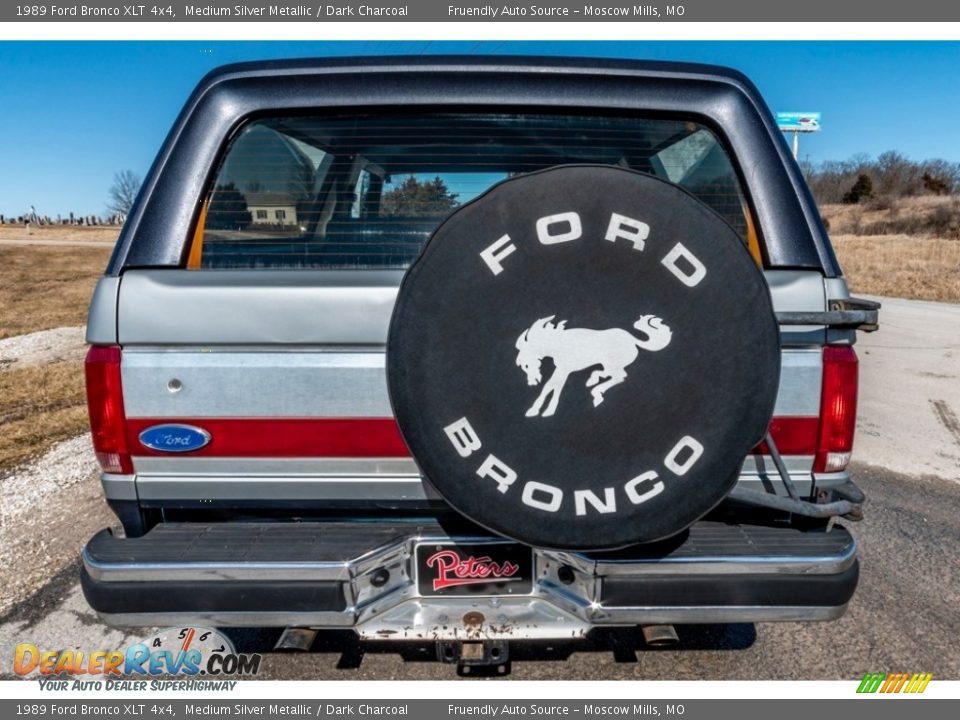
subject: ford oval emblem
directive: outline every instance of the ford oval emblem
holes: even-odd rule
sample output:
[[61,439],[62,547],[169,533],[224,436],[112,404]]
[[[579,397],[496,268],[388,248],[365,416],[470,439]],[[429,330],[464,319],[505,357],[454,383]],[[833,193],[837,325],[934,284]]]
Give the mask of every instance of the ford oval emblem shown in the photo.
[[204,447],[211,441],[211,435],[207,431],[194,426],[179,424],[164,424],[150,427],[140,433],[139,438],[142,445],[155,451],[176,453],[194,451]]

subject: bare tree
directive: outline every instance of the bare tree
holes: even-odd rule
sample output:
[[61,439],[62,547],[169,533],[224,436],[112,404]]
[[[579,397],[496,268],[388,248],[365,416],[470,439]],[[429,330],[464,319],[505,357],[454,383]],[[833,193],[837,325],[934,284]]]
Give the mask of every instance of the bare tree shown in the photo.
[[864,188],[863,178],[869,179],[872,188],[868,195],[861,195],[860,200],[871,198],[875,209],[893,207],[895,202],[902,198],[926,194],[939,195],[960,195],[960,163],[938,159],[914,161],[897,151],[887,151],[874,160],[862,153],[843,161],[825,161],[817,164],[805,163],[801,165],[804,176],[818,203],[857,202],[850,195],[851,189],[858,183]]
[[141,178],[131,170],[124,170],[115,174],[113,184],[109,190],[110,198],[108,205],[110,210],[125,217],[129,213],[141,185]]
[[918,164],[913,162],[902,153],[891,150],[880,154],[875,164],[878,183],[878,194],[888,198],[897,198],[915,194],[920,188],[920,177],[921,173]]

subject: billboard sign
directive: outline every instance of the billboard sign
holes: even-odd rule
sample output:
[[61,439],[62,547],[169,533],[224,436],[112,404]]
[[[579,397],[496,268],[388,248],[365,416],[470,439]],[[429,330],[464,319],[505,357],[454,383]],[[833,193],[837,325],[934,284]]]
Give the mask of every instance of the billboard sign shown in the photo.
[[779,130],[786,132],[817,132],[821,130],[821,112],[776,112],[776,120]]

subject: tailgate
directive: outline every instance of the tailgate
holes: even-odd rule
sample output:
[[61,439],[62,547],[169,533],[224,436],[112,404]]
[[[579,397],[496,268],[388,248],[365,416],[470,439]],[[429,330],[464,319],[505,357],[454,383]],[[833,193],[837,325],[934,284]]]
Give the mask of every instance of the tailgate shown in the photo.
[[[142,505],[206,507],[210,504],[301,507],[354,506],[404,507],[440,501],[423,481],[394,424],[384,371],[384,344],[401,271],[248,271],[130,270],[123,274],[118,297],[117,338],[123,349],[122,381],[137,496]],[[803,490],[813,466],[819,414],[824,329],[816,326],[782,327],[782,372],[773,428],[787,467]],[[766,273],[777,312],[825,310],[823,277],[818,272],[777,270]],[[195,426],[211,434],[209,444],[187,453],[159,452],[140,443],[139,434],[148,428],[168,424]],[[757,454],[745,460],[743,482],[759,482],[775,471],[769,459]]]

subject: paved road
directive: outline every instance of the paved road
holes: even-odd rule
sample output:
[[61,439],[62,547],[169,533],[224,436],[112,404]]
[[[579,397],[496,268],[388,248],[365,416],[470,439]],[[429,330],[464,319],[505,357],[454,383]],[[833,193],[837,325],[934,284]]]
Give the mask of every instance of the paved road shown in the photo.
[[960,332],[960,304],[954,304],[875,298],[883,303],[880,332],[860,335],[857,350],[861,359],[861,396],[854,456],[880,466],[910,474],[929,474],[960,481]]
[[[846,616],[833,623],[735,625],[679,628],[681,646],[668,650],[646,650],[637,632],[600,632],[581,642],[512,645],[514,679],[852,679],[868,671],[929,671],[939,678],[960,679],[960,612],[960,484],[956,470],[960,448],[955,419],[960,407],[957,378],[960,374],[960,306],[885,300],[882,332],[861,339],[863,374],[856,475],[868,498],[865,521],[851,527],[861,544],[862,580]],[[48,568],[32,595],[18,591],[16,604],[0,614],[0,674],[7,671],[12,645],[26,640],[46,647],[83,649],[121,647],[142,635],[104,627],[86,605],[77,584],[76,554],[87,536],[112,520],[100,498],[95,477],[44,498],[45,512],[5,530],[6,572],[12,576],[34,567]],[[323,634],[309,654],[269,654],[263,665],[265,678],[390,679],[450,679],[453,669],[433,662],[430,645],[358,644],[350,633]],[[241,650],[267,651],[276,633],[246,631],[234,635]],[[0,578],[5,586],[14,578]]]

